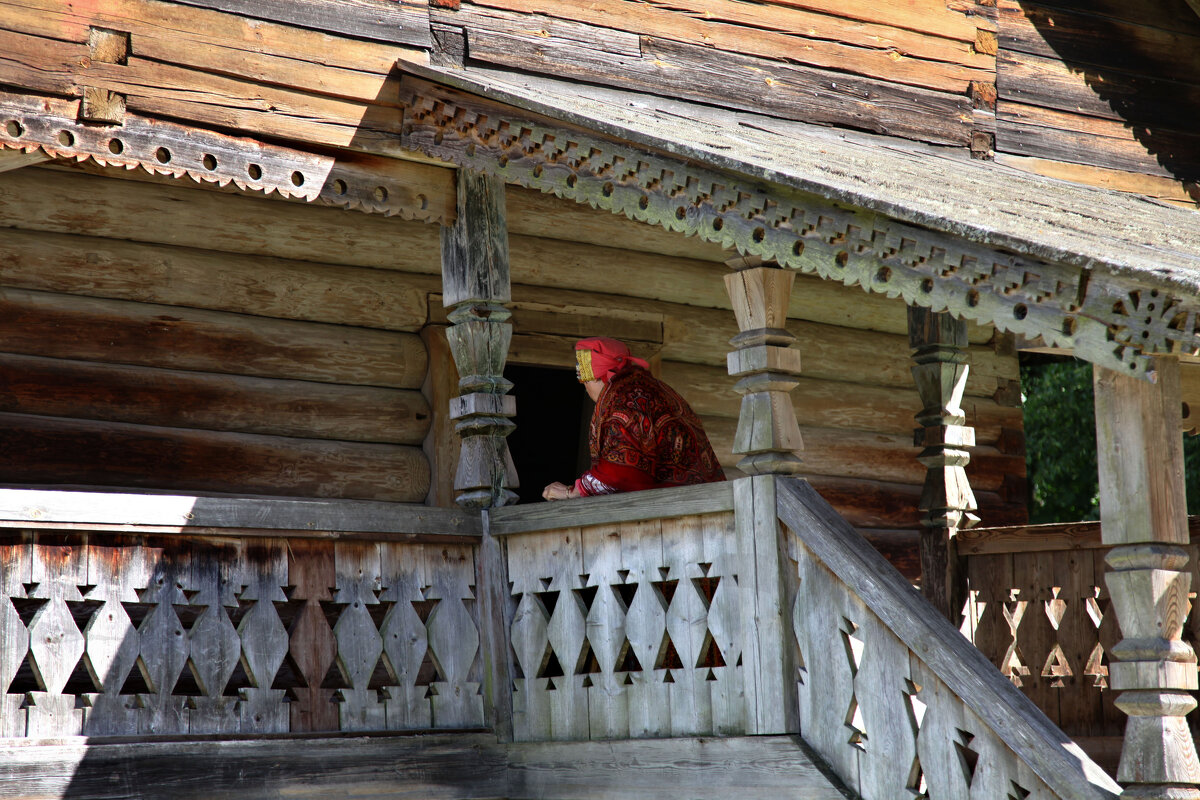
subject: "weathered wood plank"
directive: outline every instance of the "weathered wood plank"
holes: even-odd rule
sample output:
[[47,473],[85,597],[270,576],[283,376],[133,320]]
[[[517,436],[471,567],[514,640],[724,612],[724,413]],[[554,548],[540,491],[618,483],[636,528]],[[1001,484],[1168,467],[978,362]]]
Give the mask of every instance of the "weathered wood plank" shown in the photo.
[[427,361],[424,346],[416,334],[376,331],[132,302],[97,299],[13,289],[0,289],[0,334],[7,352],[48,357],[266,377],[416,389],[423,379]]
[[[76,42],[87,42],[89,27],[98,26],[128,33],[136,51],[145,57],[176,64],[239,75],[256,80],[369,101],[377,97],[384,77],[399,53],[413,58],[419,52],[411,47],[396,48],[397,38],[415,33],[406,25],[387,27],[393,41],[385,43],[332,35],[341,32],[336,25],[313,31],[300,27],[300,16],[276,20],[284,24],[265,22],[260,14],[232,14],[147,0],[103,0],[82,10],[45,0],[3,0],[5,28],[23,33]],[[407,17],[409,23],[428,14],[411,3],[372,3],[375,21],[386,25],[387,18]],[[345,2],[310,8],[305,17],[326,15],[350,24],[362,14],[347,18],[337,15],[350,4]],[[404,44],[428,47],[427,21],[423,41]],[[269,14],[272,6],[262,2],[253,7]],[[215,5],[198,2],[187,5]]]
[[[851,526],[861,528],[919,528],[919,512],[917,508],[921,492],[920,487],[915,485],[892,483],[818,475],[802,476]],[[1027,521],[1028,516],[1025,504],[1006,501],[996,493],[980,491],[976,493],[981,518],[985,524],[1014,525]]]
[[506,753],[496,745],[494,736],[476,735],[447,736],[336,737],[93,745],[82,743],[5,747],[0,797],[39,800],[75,795],[104,800],[153,800],[192,797],[232,800],[245,797],[248,788],[263,796],[284,794],[314,800],[351,793],[372,800],[387,798],[461,800],[502,797],[506,794]]
[[[645,36],[640,59],[622,59],[624,70],[613,70],[613,55],[594,53],[590,62],[580,59],[586,52],[573,49],[570,62],[547,53],[541,39],[470,30],[468,37],[471,57],[502,65],[658,92],[668,90],[683,98],[821,124],[844,126],[942,144],[965,145],[969,138],[969,102],[964,95],[909,86],[813,67],[789,66],[776,61],[726,52],[718,63],[707,55],[711,48]],[[889,58],[881,51],[853,49],[853,58]],[[970,78],[949,82],[960,93]],[[772,78],[769,84],[759,76],[764,73]]]
[[[485,0],[484,5],[596,24],[644,36],[666,36],[682,44],[715,48],[728,54],[746,54],[774,59],[784,52],[804,64],[890,79],[897,82],[947,91],[962,91],[971,79],[978,79],[988,66],[987,56],[975,53],[966,43],[935,37],[926,37],[881,23],[878,14],[869,22],[848,23],[835,17],[807,13],[794,7],[775,7],[761,10],[746,4],[722,3],[677,3],[673,9],[630,2],[610,2],[599,8],[574,0],[557,4],[548,0]],[[474,29],[468,28],[472,57],[476,57]],[[758,20],[758,24],[745,24],[748,14]],[[903,52],[904,58],[889,57],[889,52]],[[761,18],[769,14],[769,23]]]
[[356,37],[428,48],[431,44],[428,23],[428,6],[415,0],[400,0],[396,2],[383,2],[379,0],[340,0],[316,5],[299,0],[189,0],[182,0],[183,4],[223,11],[242,16],[274,21],[324,32],[333,32]]
[[428,464],[419,448],[395,445],[330,442],[246,434],[216,433],[116,423],[81,421],[0,413],[4,457],[0,469],[0,481],[16,484],[115,486],[245,493],[283,494],[410,502],[423,501],[429,485]]
[[565,510],[570,512],[570,524],[582,527],[654,519],[661,519],[731,510],[733,506],[732,486],[729,482],[665,489],[658,489],[618,495],[590,497],[573,500],[566,506],[547,503],[499,508],[489,512],[492,534],[500,536],[543,530],[554,530],[563,524]]
[[0,521],[96,525],[137,525],[167,527],[212,529],[301,530],[377,533],[404,533],[479,537],[480,523],[477,515],[455,509],[441,509],[418,505],[333,499],[309,499],[189,496],[161,494],[131,494],[9,489],[0,491]]
[[1200,176],[1200,161],[1192,154],[1198,152],[1196,134],[1157,127],[1149,137],[1130,130],[1123,122],[1076,115],[1002,100],[997,105],[997,150],[1020,155],[1089,164],[1105,168],[1141,172],[1158,176],[1192,179]]
[[0,174],[0,222],[6,227],[74,234],[84,231],[93,236],[305,261],[371,267],[437,275],[437,262],[427,256],[439,247],[437,226],[374,215],[345,214],[342,210],[306,204],[275,202],[187,188],[177,182],[170,185],[110,179],[89,175],[37,169]]
[[997,164],[1036,174],[1099,187],[1140,194],[1172,204],[1195,208],[1198,202],[1188,191],[1185,182],[1172,178],[1146,175],[1141,173],[1079,164],[1072,164],[1049,159],[1001,153],[997,153],[995,159]]
[[43,358],[0,353],[0,381],[7,389],[0,397],[0,412],[133,423],[148,425],[337,440],[419,445],[429,428],[431,415],[428,404],[418,391],[368,387],[349,387],[307,381],[279,380]]
[[426,293],[434,281],[391,271],[314,264],[310,262],[198,250],[189,247],[143,244],[95,237],[0,229],[0,284],[16,288],[117,299],[381,329],[415,331],[425,324],[427,313]]
[[849,526],[806,485],[797,481],[779,482],[779,515],[793,532],[802,537],[813,553],[862,599],[881,620],[971,711],[979,716],[1033,771],[1063,798],[1110,798],[1121,792],[1117,784],[1089,761],[1082,762],[1062,744],[1062,734],[952,626],[913,591],[910,585],[870,548],[863,548]]
[[545,743],[513,745],[509,750],[509,797],[553,797],[568,800],[636,800],[648,797],[684,796],[698,800],[726,800],[733,795],[746,800],[775,800],[781,797],[808,800],[843,800],[842,790],[818,767],[799,737],[762,736],[733,738],[671,739],[577,743]]
[[86,45],[15,33],[0,29],[0,62],[10,84],[40,92],[70,96],[83,95],[84,88],[106,90],[126,97],[127,110],[179,119],[203,120],[207,125],[384,155],[404,156],[405,152],[398,143],[400,116],[379,104],[396,105],[397,82],[382,83],[378,104],[316,95],[288,88],[267,86],[243,79],[212,74],[131,56],[125,64],[113,64],[91,59]]

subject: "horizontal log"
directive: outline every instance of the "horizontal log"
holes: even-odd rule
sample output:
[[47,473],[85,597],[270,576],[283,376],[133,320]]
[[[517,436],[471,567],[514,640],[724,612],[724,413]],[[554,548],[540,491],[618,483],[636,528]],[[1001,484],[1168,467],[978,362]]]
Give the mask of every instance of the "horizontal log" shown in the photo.
[[[899,529],[919,530],[921,513],[917,508],[921,493],[920,486],[816,475],[809,475],[804,477],[831,506],[854,528]],[[1007,503],[997,493],[981,491],[974,493],[980,508],[977,514],[985,525],[1017,525],[1027,521],[1027,512],[1024,504]]]
[[95,237],[0,229],[0,286],[241,313],[380,329],[416,331],[426,323],[428,290],[438,285],[436,280],[392,271],[316,264],[310,262],[215,252],[184,247],[147,244]]
[[187,188],[185,184],[162,185],[39,169],[0,174],[0,226],[73,234],[85,230],[92,236],[331,264],[397,269],[408,272],[438,274],[438,262],[429,255],[440,251],[439,227],[376,215],[347,214],[343,210],[314,205],[280,202]]
[[920,531],[911,529],[887,530],[860,528],[856,531],[882,555],[906,578],[918,584],[921,575],[919,545]]
[[[883,22],[878,14],[871,20],[851,22],[832,16],[777,5],[761,7],[743,3],[682,0],[670,8],[617,0],[598,6],[579,0],[484,0],[478,4],[529,14],[539,14],[645,36],[667,37],[679,43],[723,51],[722,58],[743,54],[776,59],[786,53],[790,61],[949,92],[962,91],[991,66],[986,56],[973,50],[974,36],[958,40],[924,36]],[[477,59],[474,34],[482,29],[497,30],[495,22],[468,20],[468,51]],[[570,53],[555,58],[559,64],[570,65]],[[457,15],[434,15],[437,20],[452,21]],[[611,72],[618,74],[624,65],[615,60]]]
[[[970,135],[970,103],[964,92],[971,79],[965,75],[936,91],[816,67],[794,66],[777,61],[727,52],[715,60],[710,46],[677,43],[661,38],[643,37],[640,58],[618,58],[609,54],[571,49],[561,53],[550,51],[536,34],[516,35],[471,29],[467,42],[472,58],[507,67],[606,84],[796,120],[859,129],[939,144],[966,146]],[[873,57],[890,60],[885,52],[853,48],[847,64]],[[977,79],[981,73],[963,70]]]
[[[1194,83],[1200,71],[1200,27],[1187,7],[1172,3],[1140,4],[1136,6],[1112,3],[1079,5],[1054,2],[1033,3],[1026,0],[998,0],[998,45],[1003,50],[1013,50],[1060,60],[1069,64],[1099,66],[1155,79]],[[1112,42],[1121,42],[1123,46],[1113,47]]]
[[[909,0],[905,3],[889,6],[887,10],[888,23],[912,30],[964,41],[973,41],[978,29],[994,30],[996,24],[986,17],[986,7],[968,6],[947,3],[943,0]],[[774,5],[808,9],[841,16],[851,19],[872,22],[878,20],[880,13],[878,5],[872,0],[772,0]]]
[[[922,485],[925,479],[926,467],[916,460],[921,448],[913,447],[911,434],[906,436],[837,428],[826,428],[800,425],[805,448],[800,454],[803,474],[870,479],[902,484]],[[1025,457],[1000,454],[993,446],[970,447],[971,461],[967,468],[967,474],[973,489],[996,492],[1004,491],[1006,478],[1011,475],[1024,475]],[[742,457],[731,452],[738,420],[720,417],[705,417],[702,422],[722,466],[734,467]]]
[[[333,209],[228,196],[176,186],[150,185],[41,170],[26,178],[19,172],[0,176],[0,224],[30,230],[70,233],[87,229],[93,236],[280,258],[334,265],[354,265],[437,276],[439,261],[428,257],[440,247],[436,226],[341,212]],[[657,304],[626,303],[613,296],[624,295],[646,300],[725,309],[731,308],[722,280],[728,269],[712,262],[532,236],[511,235],[510,260],[514,284],[601,293],[599,298],[576,292],[550,296],[545,305],[579,310],[665,313]],[[905,304],[811,276],[798,276],[788,312],[795,318],[870,329],[907,336]],[[993,336],[992,328],[970,325],[970,341],[981,344]],[[593,239],[609,233],[608,243],[626,241],[621,229],[600,228]],[[722,364],[728,339],[737,332],[731,321],[728,334],[723,329],[718,337]],[[514,286],[514,299],[543,302],[537,294],[520,299]],[[569,230],[569,217],[549,229]],[[682,322],[684,329],[695,325],[691,319]]]
[[134,423],[155,426],[277,435],[290,437],[399,444],[420,444],[431,424],[430,406],[419,391],[259,378],[75,361],[0,353],[0,412]]
[[995,161],[999,165],[1053,178],[1115,190],[1139,194],[1165,202],[1194,209],[1200,202],[1188,189],[1185,182],[1168,177],[1146,175],[1139,172],[1110,169],[1089,165],[1075,164],[1054,160],[1000,153],[996,153]]
[[997,90],[1000,98],[1070,113],[1120,121],[1130,126],[1167,127],[1176,130],[1191,130],[1200,124],[1200,82],[1190,84],[1164,80],[1164,75],[1140,76],[1102,67],[1070,64],[1059,59],[1012,51],[1003,51],[998,55]]
[[[401,53],[414,58],[419,50],[355,38],[331,36],[335,27],[320,32],[296,27],[297,19],[277,20],[285,24],[247,20],[247,16],[148,0],[101,0],[80,8],[48,0],[0,0],[2,27],[15,32],[80,43],[88,42],[89,28],[96,26],[128,32],[135,51],[145,58],[297,88],[312,92],[372,101],[378,96],[382,80]],[[409,4],[370,3],[377,12],[373,19],[384,23],[389,11],[397,24],[386,26],[393,39],[413,33],[404,23],[425,19],[424,40],[405,43],[419,47],[428,46],[428,10]],[[319,13],[337,12],[338,3],[303,6]],[[255,3],[257,8],[268,9],[268,3]]]
[[284,23],[328,33],[338,33],[354,37],[426,47],[430,46],[428,7],[417,2],[381,2],[377,0],[336,0],[315,4],[301,0],[178,0],[184,4],[223,11],[241,16]]
[[0,413],[0,482],[11,485],[104,486],[169,490],[339,498],[415,503],[423,501],[429,485],[429,465],[420,448],[395,445],[333,442],[246,434],[212,432]]
[[[842,428],[909,436],[917,426],[915,416],[923,407],[915,388],[900,388],[803,377],[790,394],[798,420],[804,425],[827,428]],[[664,360],[662,364],[662,378],[685,398],[697,413],[703,416],[736,418],[740,412],[741,397],[734,390],[735,380],[722,368]],[[961,405],[967,416],[966,424],[973,426],[978,445],[997,445],[1005,428],[1021,430],[1022,418],[1020,409],[1001,405],[992,400],[979,397],[966,397]]]
[[[1077,522],[1001,527],[980,528],[962,532],[959,547],[960,553],[966,555],[986,555],[1008,553],[1043,552],[1083,549],[1105,549],[1111,546],[1102,542],[1100,523],[1096,521]],[[1189,535],[1193,544],[1200,543],[1200,515],[1189,515],[1188,520]]]
[[5,351],[18,354],[243,375],[398,388],[419,388],[428,363],[424,345],[416,334],[379,331],[114,300],[87,298],[14,289],[0,289],[0,340]]
[[1187,180],[1200,179],[1200,134],[1160,128],[1130,130],[1126,123],[1074,114],[1001,100],[997,105],[996,150],[1002,152],[1088,164],[1111,169],[1119,169]]
[[398,82],[379,75],[376,99],[369,102],[320,95],[172,65],[132,55],[122,65],[91,59],[88,45],[0,30],[0,69],[10,86],[72,97],[82,96],[85,88],[104,90],[122,95],[129,111],[202,123],[206,127],[220,127],[255,134],[376,154],[402,156],[406,153],[399,143]]
[[271,535],[294,531],[477,537],[481,534],[478,512],[403,504],[348,500],[188,496],[157,494],[0,489],[0,525],[27,525],[120,528],[136,533],[141,528],[171,528],[180,533],[225,531],[256,536]]

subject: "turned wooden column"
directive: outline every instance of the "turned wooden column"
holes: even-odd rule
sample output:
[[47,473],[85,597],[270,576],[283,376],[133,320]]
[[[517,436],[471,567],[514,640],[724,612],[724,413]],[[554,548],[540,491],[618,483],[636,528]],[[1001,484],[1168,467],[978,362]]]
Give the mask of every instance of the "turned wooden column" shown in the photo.
[[970,513],[978,507],[964,469],[971,457],[967,448],[974,445],[974,429],[966,425],[961,403],[968,375],[966,323],[947,314],[910,306],[908,310],[909,343],[913,351],[912,373],[923,407],[915,418],[920,426],[914,431],[914,444],[922,448],[917,460],[927,468],[919,509],[924,528],[920,540],[921,582],[923,595],[956,626],[960,623],[965,589],[959,569],[955,538],[957,531],[974,525],[979,519]]
[[1096,424],[1102,539],[1113,547],[1106,559],[1110,569],[1106,581],[1123,638],[1111,651],[1110,684],[1119,693],[1114,704],[1128,715],[1117,780],[1127,786],[1122,796],[1179,800],[1200,798],[1200,765],[1185,715],[1196,707],[1197,661],[1192,647],[1180,639],[1189,604],[1190,573],[1186,571],[1188,536],[1182,453],[1179,361],[1169,357],[1155,357],[1156,384],[1096,366],[1094,372]]
[[797,338],[786,329],[788,303],[794,279],[793,271],[764,265],[752,258],[737,258],[726,262],[737,271],[726,276],[725,281],[740,331],[730,342],[736,349],[727,356],[729,374],[738,378],[735,388],[742,399],[733,452],[744,456],[737,465],[746,474],[794,474],[801,470],[800,452],[803,444],[789,392],[797,385],[800,371],[800,353],[788,347]]
[[512,384],[502,376],[511,338],[510,312],[505,305],[511,301],[504,182],[480,173],[460,169],[457,184],[457,216],[454,226],[442,228],[442,259],[443,305],[450,309],[447,337],[459,375],[459,396],[451,401],[450,416],[462,441],[454,483],[457,504],[466,507],[497,507],[512,503],[517,497],[510,489],[519,485],[505,438],[514,427],[515,399],[507,394]]

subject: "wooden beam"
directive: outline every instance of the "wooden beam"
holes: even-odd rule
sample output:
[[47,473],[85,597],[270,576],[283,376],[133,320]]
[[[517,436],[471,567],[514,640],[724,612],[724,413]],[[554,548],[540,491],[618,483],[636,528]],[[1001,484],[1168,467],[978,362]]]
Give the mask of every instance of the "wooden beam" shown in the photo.
[[921,537],[922,595],[954,624],[959,624],[966,595],[965,576],[960,573],[955,537],[960,528],[969,528],[979,520],[972,512],[978,508],[965,470],[975,438],[961,405],[968,376],[966,324],[947,313],[909,306],[909,342],[914,351],[912,372],[923,406],[916,416],[915,444],[923,448],[916,459],[927,469],[919,509],[923,512],[921,522],[924,530]]
[[233,497],[40,490],[0,489],[0,521],[7,523],[38,523],[46,525],[107,526],[177,528],[180,533],[196,530],[216,531],[221,529],[267,531],[316,531],[358,533],[400,533],[430,535],[480,536],[479,516],[456,509],[439,509],[418,505],[354,500]]
[[1181,427],[1180,363],[1172,357],[1156,356],[1153,365],[1155,384],[1096,366],[1094,380],[1102,539],[1113,548],[1105,559],[1111,568],[1105,578],[1123,637],[1111,651],[1110,683],[1117,692],[1116,706],[1129,715],[1117,777],[1141,798],[1200,798],[1200,761],[1184,715],[1197,707],[1193,693],[1198,689],[1196,653],[1181,637],[1188,610],[1191,573],[1186,569],[1189,556]]
[[[733,508],[732,484],[727,482],[674,488],[649,490],[620,495],[588,497],[572,500],[570,507],[570,524],[582,527],[728,511]],[[546,503],[512,506],[489,512],[492,533],[501,536],[561,528],[564,521],[562,506]]]
[[507,304],[511,302],[508,235],[506,222],[504,182],[474,171],[460,170],[458,177],[458,211],[454,226],[442,228],[442,262],[443,304],[452,309],[447,337],[460,376],[458,396],[451,401],[450,415],[463,442],[454,484],[460,506],[497,507],[514,502],[517,477],[505,439],[513,426],[516,399],[506,394],[512,384],[502,376],[512,331]]
[[41,163],[49,160],[49,156],[39,151],[25,152],[20,150],[0,149],[0,173],[6,172]]

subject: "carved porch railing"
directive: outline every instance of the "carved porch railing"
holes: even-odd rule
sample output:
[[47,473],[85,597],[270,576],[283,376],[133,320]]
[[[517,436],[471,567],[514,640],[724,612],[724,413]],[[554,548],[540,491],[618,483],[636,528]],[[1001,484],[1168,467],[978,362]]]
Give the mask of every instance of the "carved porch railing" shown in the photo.
[[473,615],[474,543],[480,534],[477,516],[390,504],[7,491],[0,498],[0,737],[136,736],[478,728],[483,726],[477,620]]
[[493,511],[490,532],[504,538],[515,610],[511,627],[517,673],[513,720],[517,740],[595,739],[703,734],[799,733],[846,785],[864,798],[1113,798],[1120,789],[1014,687],[802,481],[762,476],[673,494],[644,493],[634,504],[616,505],[614,498],[580,501],[571,509],[515,508]]
[[[1100,522],[980,529],[962,534],[959,551],[970,587],[965,628],[978,648],[1053,721],[1073,737],[1121,737],[1127,716],[1113,705],[1115,693],[1109,683],[1109,654],[1121,637],[1104,578],[1109,568],[1104,561],[1111,548],[1101,542]],[[1189,518],[1192,545],[1187,547],[1193,587],[1200,584],[1200,517]],[[1200,618],[1190,614],[1182,638],[1194,648],[1200,641]],[[1195,712],[1188,718],[1194,734],[1200,726]]]
[[[57,760],[38,769],[35,749],[52,759],[78,735],[135,739],[139,755],[102,746],[72,780],[104,782],[116,758],[130,774],[187,754],[178,737],[221,734],[222,750],[251,770],[256,749],[245,744],[266,734],[492,728],[491,734],[426,739],[435,755],[493,765],[467,788],[457,767],[437,772],[438,797],[591,797],[592,775],[610,775],[619,752],[623,771],[687,785],[689,797],[729,796],[705,772],[709,763],[733,770],[738,786],[765,779],[745,764],[766,754],[791,778],[746,797],[833,797],[838,791],[812,766],[811,747],[843,784],[865,799],[1111,798],[1120,790],[802,481],[759,475],[728,483],[470,513],[375,503],[89,495],[85,508],[74,493],[0,492],[0,671],[2,738],[24,737],[21,774],[61,787]],[[421,742],[387,737],[371,747],[419,771]],[[269,746],[294,769],[308,769],[309,738],[285,737]],[[662,739],[666,771],[639,762],[659,745],[620,746],[611,740]],[[479,557],[493,546],[500,564]],[[481,599],[499,585],[499,602]]]

